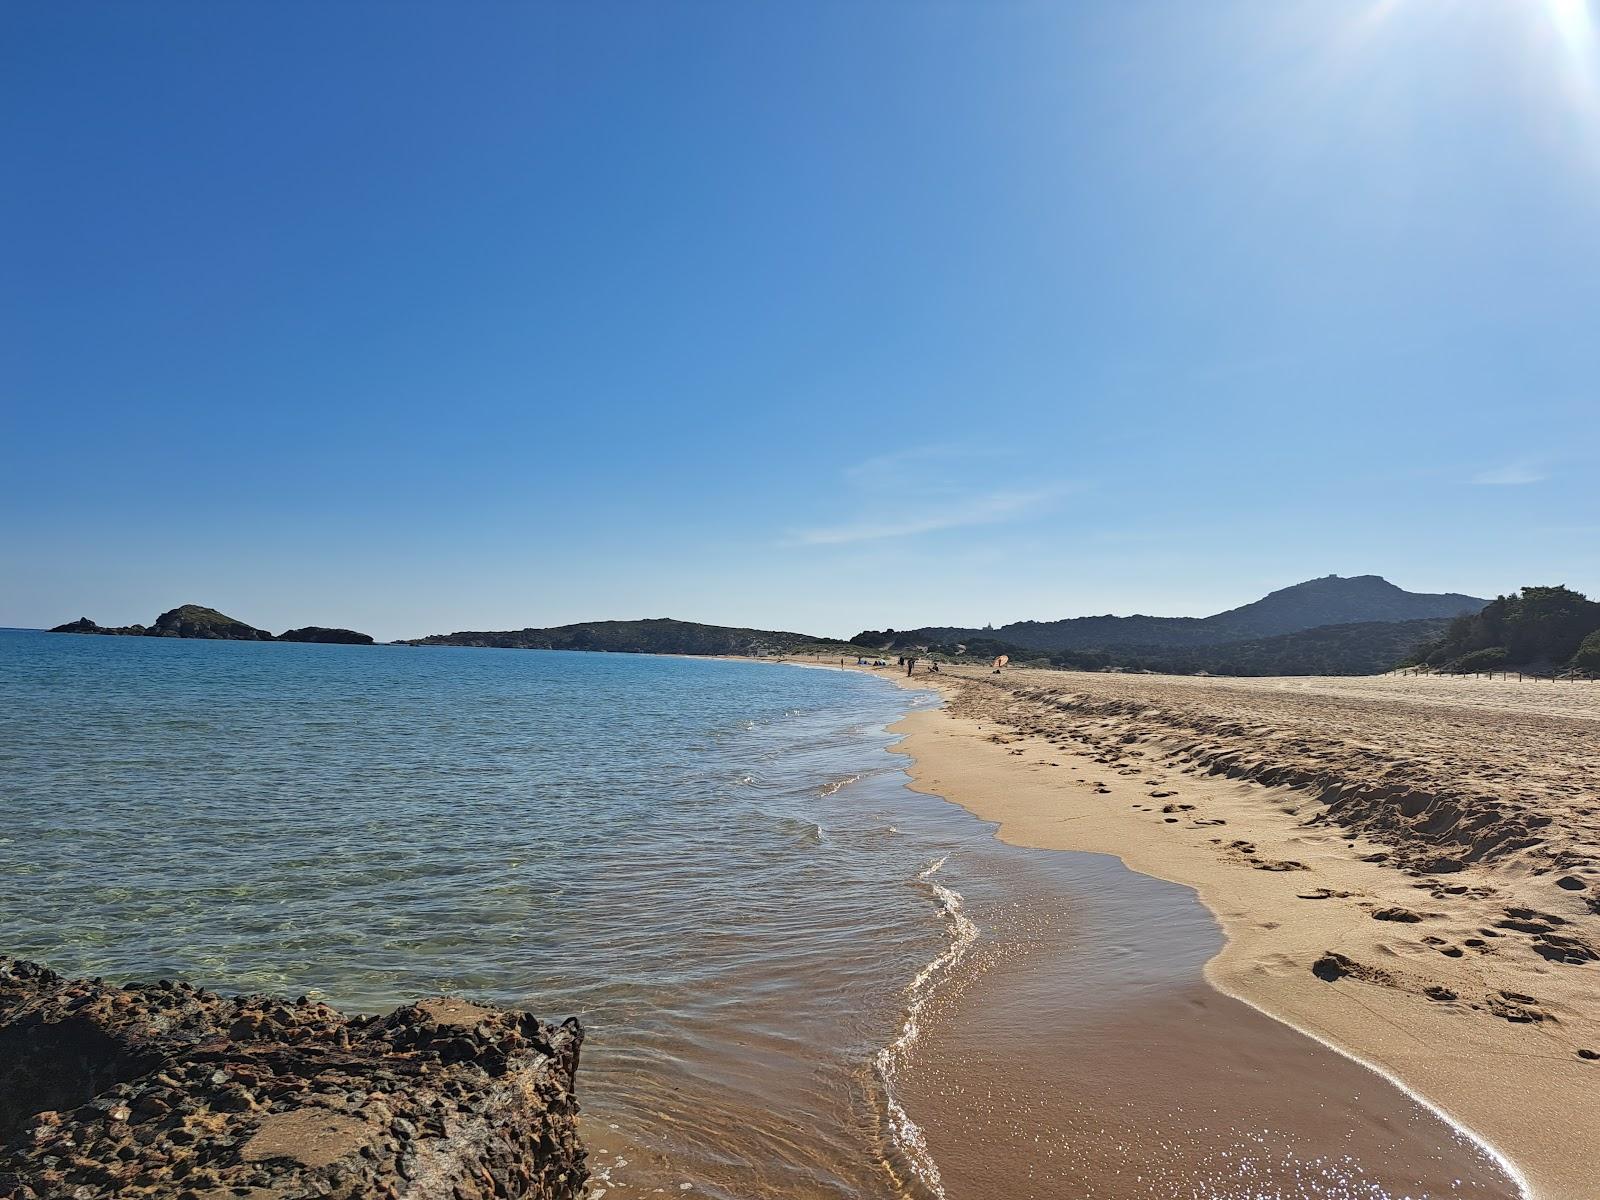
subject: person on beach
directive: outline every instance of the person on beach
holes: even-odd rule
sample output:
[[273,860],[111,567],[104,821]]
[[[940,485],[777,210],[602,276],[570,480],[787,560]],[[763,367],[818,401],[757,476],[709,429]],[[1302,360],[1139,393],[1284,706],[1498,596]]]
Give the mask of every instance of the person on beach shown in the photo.
[[917,661],[916,657],[908,657],[905,659],[906,673],[908,676],[912,675]]

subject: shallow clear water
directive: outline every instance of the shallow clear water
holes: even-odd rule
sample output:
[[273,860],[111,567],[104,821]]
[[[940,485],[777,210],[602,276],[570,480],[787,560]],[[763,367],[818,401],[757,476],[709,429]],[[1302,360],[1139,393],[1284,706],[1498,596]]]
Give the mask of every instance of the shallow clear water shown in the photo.
[[[816,788],[842,772],[883,769],[881,726],[900,712],[899,699],[865,678],[834,678],[752,664],[537,652],[270,645],[0,634],[0,780],[8,815],[0,857],[11,885],[3,930],[7,946],[80,971],[202,975],[228,986],[309,990],[342,1004],[375,1008],[429,988],[470,989],[494,998],[590,1008],[628,980],[691,988],[738,956],[723,923],[735,918],[742,933],[800,918],[770,875],[821,870],[818,857],[792,853],[819,840]],[[925,919],[917,898],[884,885],[888,907]],[[904,856],[886,837],[860,849],[865,859]]]
[[900,1028],[903,988],[950,944],[938,894],[922,874],[952,848],[988,835],[962,812],[907,793],[883,726],[904,714],[908,697],[872,677],[768,664],[550,652],[259,644],[0,633],[0,948],[68,972],[124,978],[186,977],[216,988],[311,994],[349,1008],[379,1010],[430,992],[462,992],[558,1017],[578,1013],[589,1031],[582,1088],[586,1112],[689,1170],[744,1186],[792,1186],[846,1195],[892,1190],[880,1157],[882,1092],[869,1064]]
[[[930,700],[860,673],[756,663],[551,652],[240,643],[0,633],[0,950],[113,980],[185,977],[215,988],[311,994],[348,1008],[380,1010],[428,993],[459,992],[586,1024],[580,1091],[600,1188],[615,1196],[661,1190],[740,1198],[1085,1195],[1085,1173],[1037,1190],[1060,1145],[1094,1145],[1102,1085],[1064,1073],[1104,1012],[1127,1016],[1140,1039],[1158,1025],[1186,1053],[1215,1041],[1255,1046],[1263,1018],[1212,994],[1214,1032],[1192,1037],[1155,1007],[1199,985],[1199,967],[1221,944],[1215,924],[1186,889],[1130,873],[1110,858],[1013,849],[959,808],[911,792],[885,726]],[[1317,1196],[1431,1195],[1387,1183],[1485,1169],[1481,1156],[1423,1110],[1361,1072],[1317,1101],[1319,1130],[1292,1153],[1313,1156],[1366,1124],[1390,1139],[1353,1158]],[[1240,1111],[1227,1131],[1226,1171],[1185,1167],[1195,1121],[1124,1071],[1143,1100],[1138,1134],[1181,1148],[1167,1169],[1172,1195],[1268,1196],[1234,1186],[1240,1164],[1264,1159],[1260,1113]],[[1328,1072],[1311,1043],[1276,1027],[1268,1064],[1255,1070],[1268,1101],[1299,1074]],[[1078,1152],[1100,1195],[1153,1195],[1139,1162]]]

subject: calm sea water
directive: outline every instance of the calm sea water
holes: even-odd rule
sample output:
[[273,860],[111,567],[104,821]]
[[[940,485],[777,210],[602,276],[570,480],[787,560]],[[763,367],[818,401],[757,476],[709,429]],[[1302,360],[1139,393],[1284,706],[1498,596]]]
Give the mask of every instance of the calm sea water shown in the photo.
[[122,979],[188,978],[215,988],[307,994],[353,1009],[380,1010],[425,994],[455,991],[586,1023],[582,1099],[592,1127],[710,1193],[894,1194],[895,1126],[884,1074],[894,1072],[910,983],[936,984],[959,928],[958,896],[933,878],[952,849],[989,840],[988,829],[957,810],[908,793],[884,728],[917,701],[877,678],[770,664],[552,652],[256,644],[0,632],[0,948],[71,973]]
[[[178,976],[220,989],[311,995],[351,1009],[381,1010],[429,993],[459,993],[583,1021],[588,1031],[579,1086],[599,1196],[689,1192],[718,1197],[943,1197],[1053,1196],[1381,1198],[1443,1194],[1413,1181],[1467,1174],[1447,1194],[1508,1195],[1447,1126],[1366,1076],[1316,1095],[1315,1118],[1283,1130],[1269,1100],[1328,1070],[1290,1037],[1251,1067],[1268,1104],[1213,1110],[1203,1123],[1226,1128],[1225,1152],[1198,1158],[1195,1114],[1129,1076],[1148,1111],[1118,1158],[1085,1153],[1111,1136],[1101,1112],[1114,1093],[1071,1067],[1084,1037],[1122,1061],[1094,1028],[1115,1015],[1133,1021],[1131,1041],[1159,1045],[1140,1007],[1194,988],[1221,935],[1187,890],[1128,872],[1112,858],[1013,849],[961,809],[911,792],[886,726],[929,698],[860,673],[769,664],[551,652],[240,643],[13,633],[0,633],[0,948],[68,972],[132,981]],[[1211,1045],[1187,1015],[1163,1025],[1174,1053]],[[1090,1163],[1067,1188],[1040,1184],[1065,1157]],[[1177,1152],[1157,1188],[1140,1142]],[[1311,1163],[1316,1186],[1263,1190],[1260,1179],[1304,1177]],[[1219,1041],[1210,1066],[1238,1071],[1240,1052]],[[1255,1040],[1230,1009],[1218,1027]]]

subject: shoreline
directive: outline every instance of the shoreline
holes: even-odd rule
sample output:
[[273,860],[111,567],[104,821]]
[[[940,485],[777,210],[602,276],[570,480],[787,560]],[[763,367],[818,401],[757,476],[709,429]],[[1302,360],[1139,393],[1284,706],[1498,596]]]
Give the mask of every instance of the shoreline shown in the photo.
[[[1371,858],[1392,848],[1383,841],[1306,822],[1320,805],[1302,790],[1209,774],[1160,738],[1138,738],[1138,769],[1034,727],[1031,701],[1009,690],[983,715],[953,711],[952,699],[988,679],[958,667],[940,676],[888,674],[899,687],[939,691],[947,706],[911,712],[894,726],[914,789],[937,796],[997,824],[996,838],[1017,846],[1110,853],[1136,872],[1188,886],[1224,931],[1224,945],[1203,969],[1208,985],[1374,1071],[1485,1149],[1534,1200],[1579,1200],[1589,1194],[1586,1159],[1569,1148],[1574,1131],[1600,1126],[1597,1065],[1559,1044],[1600,1045],[1597,1007],[1572,994],[1593,982],[1594,965],[1498,964],[1493,984],[1535,977],[1542,1010],[1525,991],[1502,989],[1539,1015],[1518,1021],[1513,1003],[1484,1016],[1461,986],[1432,995],[1395,984],[1421,965],[1431,971],[1488,963],[1451,945],[1440,951],[1415,939],[1434,922],[1373,919],[1393,901],[1417,902],[1426,888],[1431,908],[1456,900],[1443,887],[1496,894],[1496,887],[1472,887],[1477,872],[1444,876],[1440,887]],[[1095,677],[1061,672],[1030,672],[1043,684],[1074,688]],[[1312,970],[1330,951],[1354,972],[1329,981]],[[1481,912],[1426,915],[1471,923]]]
[[[801,997],[878,994],[878,977],[855,973],[849,962],[921,968],[925,921],[882,889],[885,878],[936,894],[928,875],[943,866],[983,930],[975,965],[906,1016],[927,1015],[928,1043],[906,1062],[907,1116],[925,1124],[957,1195],[1013,1200],[1073,1192],[1039,1184],[1049,1171],[1109,1166],[1077,1178],[1127,1187],[1127,1159],[1090,1161],[1104,1146],[1135,1147],[1179,1184],[1216,1165],[1217,1134],[1250,1143],[1253,1164],[1368,1164],[1403,1193],[1511,1197],[1531,1174],[1549,1200],[1589,1194],[1570,1144],[1600,1104],[1594,961],[1581,957],[1600,929],[1578,914],[1600,896],[1592,795],[1562,792],[1573,770],[1549,738],[1569,740],[1579,765],[1593,764],[1600,712],[1574,726],[1577,697],[1540,694],[1510,707],[1492,688],[1393,685],[1426,703],[1425,733],[1461,743],[1475,704],[1482,738],[1506,729],[1545,769],[1539,793],[1505,745],[1488,756],[1520,785],[1478,781],[1506,811],[1485,827],[1480,797],[1451,797],[1446,776],[1461,767],[1386,728],[1382,679],[1231,681],[960,668],[917,676],[816,657],[783,664],[887,676],[901,691],[846,684],[870,719],[793,727],[809,710],[780,693],[762,708],[769,720],[734,723],[732,759],[704,778],[716,795],[753,786],[755,825],[722,829],[735,862],[746,862],[755,832],[771,863],[832,865],[847,846],[864,852],[853,877],[831,867],[795,896],[832,898],[835,879],[870,880],[872,902],[837,913],[864,951],[853,961],[824,941],[812,957],[758,978],[766,1006],[743,1001],[723,1043],[724,1088],[685,1110],[688,1129],[715,1112],[762,1150],[742,1156],[801,1172],[858,1162],[851,1147],[792,1138],[780,1123],[754,1129],[743,1113],[787,1112],[772,1066],[795,1046],[833,1045],[840,1014],[818,1006],[810,1035],[795,1038],[794,1007],[771,982],[794,981]],[[1354,713],[1362,746],[1325,703],[1320,732],[1432,790],[1431,805],[1467,814],[1470,834],[1448,844],[1484,858],[1424,871],[1445,843],[1424,844],[1421,812],[1382,831],[1373,804],[1281,783],[1338,767],[1290,709],[1333,696]],[[818,1091],[815,1055],[803,1053],[790,1099],[862,1116],[860,1046],[829,1061],[833,1083]],[[726,940],[758,917],[771,889],[758,873],[756,892],[705,959],[766,944],[794,952],[793,905],[773,907],[752,943]],[[1461,1130],[1515,1157],[1509,1176],[1475,1174]],[[838,687],[795,679],[775,688],[751,675],[739,691],[810,694],[828,715]],[[1201,1076],[1219,1063],[1249,1078],[1246,1104],[1213,1089]],[[845,770],[834,745],[895,757],[893,772]],[[1074,1164],[1036,1158],[1005,1121],[1020,1113],[1032,1145],[1070,1146]],[[905,854],[895,846],[932,851],[916,881],[901,877]],[[674,839],[703,845],[717,825],[694,818]],[[347,770],[338,729],[318,742],[340,772]],[[1452,1189],[1417,1171],[1451,1166],[1467,1167]],[[666,704],[676,695],[664,674],[644,695]],[[1373,1129],[1409,1136],[1376,1155]],[[730,690],[711,680],[684,693],[715,698]],[[1148,1119],[1117,1124],[1131,1095]],[[1462,1111],[1460,1091],[1486,1108],[1486,1122]],[[1095,1125],[1073,1125],[1072,1103],[1094,1110]],[[822,801],[858,784],[883,794]],[[842,1128],[832,1116],[802,1123],[811,1133]],[[1305,1134],[1336,1146],[1332,1159],[1313,1153]],[[730,708],[716,701],[706,710],[715,730]],[[879,1029],[850,1025],[876,1050]],[[557,696],[607,696],[591,684]],[[909,941],[888,938],[893,911]],[[1395,792],[1389,808],[1408,811],[1412,797]],[[518,738],[488,746],[523,755]],[[1489,984],[1504,1001],[1484,1012]],[[521,977],[499,1002],[529,990]],[[1227,706],[1256,705],[1247,721]]]
[[[1224,929],[1193,889],[1133,868],[1116,855],[1050,846],[1052,853],[999,836],[998,822],[938,790],[918,786],[917,749],[906,744],[920,724],[939,729],[941,692],[900,675],[895,680],[917,699],[888,730],[905,786],[975,820],[994,852],[965,849],[952,895],[967,932],[952,926],[952,947],[929,967],[970,955],[975,961],[929,990],[908,987],[907,1029],[923,1050],[907,1060],[890,1106],[909,1126],[922,1167],[913,1172],[929,1195],[1010,1200],[1077,1193],[1088,1184],[1096,1196],[1136,1198],[1228,1187],[1247,1176],[1263,1194],[1418,1195],[1526,1196],[1526,1185],[1510,1162],[1425,1101],[1337,1047],[1216,986],[1206,968],[1226,942]],[[924,881],[947,861],[942,857],[918,877]]]

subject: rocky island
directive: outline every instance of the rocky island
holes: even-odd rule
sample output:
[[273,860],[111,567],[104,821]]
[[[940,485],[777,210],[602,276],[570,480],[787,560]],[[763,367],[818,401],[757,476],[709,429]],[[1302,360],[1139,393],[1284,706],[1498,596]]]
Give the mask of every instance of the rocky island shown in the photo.
[[103,627],[86,617],[53,628],[48,632],[128,636],[173,637],[194,639],[268,641],[274,640],[270,632],[256,628],[211,608],[187,603],[160,614],[151,626],[133,625],[118,627]]
[[386,1016],[347,1016],[324,1004],[256,996],[229,998],[182,983],[113,986],[98,980],[67,979],[38,965],[0,955],[0,1200],[129,1200],[182,1197],[192,1200],[487,1200],[491,1197],[576,1200],[588,1179],[585,1153],[576,1134],[575,1077],[584,1033],[575,1018],[554,1026],[528,1014],[449,998],[424,999]]
[[314,626],[288,630],[278,636],[276,640],[286,642],[367,645],[374,645],[374,639],[369,635],[346,629]]
[[136,624],[118,627],[103,627],[86,617],[54,627],[48,632],[120,636],[169,637],[212,640],[270,641],[371,645],[375,642],[371,636],[351,630],[333,627],[309,626],[289,630],[275,638],[271,633],[205,606],[186,604],[160,614],[151,626]]

